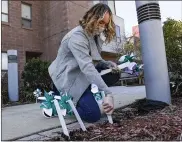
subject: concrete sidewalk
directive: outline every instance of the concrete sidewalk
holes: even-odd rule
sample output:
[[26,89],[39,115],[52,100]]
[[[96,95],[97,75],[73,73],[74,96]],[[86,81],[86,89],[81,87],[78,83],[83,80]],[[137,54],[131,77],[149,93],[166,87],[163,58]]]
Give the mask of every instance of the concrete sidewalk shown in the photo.
[[[44,117],[41,113],[40,104],[29,104],[27,105],[22,105],[10,107],[7,107],[2,109],[2,140],[15,140],[19,139],[43,132],[47,130],[49,130],[60,127],[60,123],[58,117],[51,118],[49,119]],[[130,87],[116,86],[118,87],[110,87],[110,88],[114,94],[115,106],[115,108],[117,108],[133,103],[136,99],[140,99],[145,98],[146,95],[144,86]],[[75,126],[76,119],[73,117],[67,117],[66,122],[66,123],[70,125],[70,126],[74,124]]]

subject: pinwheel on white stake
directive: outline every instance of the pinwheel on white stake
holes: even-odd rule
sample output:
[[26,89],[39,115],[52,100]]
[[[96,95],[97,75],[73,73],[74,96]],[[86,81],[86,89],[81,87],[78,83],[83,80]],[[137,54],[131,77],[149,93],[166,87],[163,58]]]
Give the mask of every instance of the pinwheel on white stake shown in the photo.
[[[103,104],[102,103],[105,97],[105,95],[104,91],[99,91],[98,87],[96,86],[98,85],[92,84],[91,87],[91,92],[93,93],[94,97],[97,102],[99,106]],[[108,118],[109,123],[113,124],[113,122],[111,114],[106,114]]]
[[62,127],[63,131],[64,134],[69,137],[69,132],[67,128],[66,123],[63,117],[67,115],[65,114],[72,115],[74,111],[74,113],[83,131],[86,131],[86,129],[75,107],[72,101],[72,100],[71,96],[66,93],[64,94],[59,95],[55,95],[53,91],[50,91],[48,94],[45,90],[44,92],[44,96],[46,97],[39,97],[38,99],[42,100],[44,102],[42,102],[40,107],[42,108],[43,114],[46,117],[50,118],[52,116],[58,116],[60,123]]

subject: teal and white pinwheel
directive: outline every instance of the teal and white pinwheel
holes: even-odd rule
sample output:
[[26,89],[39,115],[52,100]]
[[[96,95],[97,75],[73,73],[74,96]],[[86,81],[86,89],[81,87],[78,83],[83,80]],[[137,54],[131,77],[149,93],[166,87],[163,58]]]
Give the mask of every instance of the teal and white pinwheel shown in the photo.
[[41,96],[42,93],[40,89],[37,88],[33,93],[36,98],[39,98],[37,97]]
[[59,105],[61,110],[62,110],[62,114],[65,116],[66,114],[71,115],[73,114],[71,107],[68,102],[67,104],[67,101],[71,99],[72,99],[70,95],[66,94],[60,95],[62,96],[54,95],[54,92],[50,91],[48,94],[46,91],[44,91],[45,101],[42,102],[40,108],[45,109],[52,110],[49,112],[52,112],[52,115],[50,116],[56,116],[58,115],[56,109],[55,105],[53,101],[54,99],[58,100]]
[[58,101],[59,104],[61,109],[66,109],[66,113],[69,115],[72,115],[73,113],[72,109],[68,102],[68,100],[72,100],[72,97],[66,93],[61,96],[61,100]]
[[99,101],[103,99],[101,93],[102,92],[98,92],[98,93],[93,94],[97,102],[98,101]]
[[100,92],[97,86],[98,85],[92,84],[91,85],[91,92],[92,92],[95,99],[98,103],[102,103],[103,99],[102,93]]
[[119,61],[121,64],[124,63],[129,62],[133,62],[133,60],[135,56],[134,57],[133,53],[130,55],[124,55],[120,57]]
[[54,116],[57,115],[56,109],[53,102],[54,98],[54,96],[50,93],[46,93],[48,92],[44,91],[45,100],[41,103],[40,108],[42,108],[44,111],[46,109],[51,111],[52,113],[53,114],[49,113],[50,116]]

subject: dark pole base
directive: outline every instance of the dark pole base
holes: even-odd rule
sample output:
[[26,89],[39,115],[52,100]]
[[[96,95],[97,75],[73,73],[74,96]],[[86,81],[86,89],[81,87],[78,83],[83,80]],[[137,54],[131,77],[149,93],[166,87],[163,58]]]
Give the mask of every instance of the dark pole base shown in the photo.
[[167,103],[159,101],[150,100],[146,99],[141,99],[143,100],[138,100],[137,104],[136,105],[138,108],[138,112],[144,113],[148,113],[148,112],[156,110],[160,110],[166,107],[167,106],[169,106]]

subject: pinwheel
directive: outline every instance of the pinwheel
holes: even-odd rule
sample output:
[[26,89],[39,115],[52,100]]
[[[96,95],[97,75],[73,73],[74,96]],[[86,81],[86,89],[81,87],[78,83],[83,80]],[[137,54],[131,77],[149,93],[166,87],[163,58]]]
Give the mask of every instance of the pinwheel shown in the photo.
[[37,88],[33,93],[36,98],[36,104],[37,102],[37,98],[42,94],[41,90]]
[[91,85],[91,92],[92,92],[94,97],[98,104],[102,104],[103,100],[103,99],[102,95],[97,86],[98,85],[92,84]]
[[133,62],[133,60],[135,56],[134,57],[133,53],[130,55],[124,55],[120,57],[119,61],[121,64],[127,62]]

